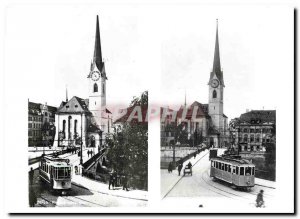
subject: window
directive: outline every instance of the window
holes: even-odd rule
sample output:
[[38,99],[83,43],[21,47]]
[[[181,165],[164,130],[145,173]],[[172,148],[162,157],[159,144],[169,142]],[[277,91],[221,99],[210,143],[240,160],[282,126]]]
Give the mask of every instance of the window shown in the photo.
[[77,132],[77,120],[75,120],[74,123],[74,134],[78,133]]
[[244,136],[244,140],[242,141],[247,142],[248,142],[248,135],[246,133]]
[[105,94],[105,84],[103,82],[102,87],[102,94]]
[[78,108],[78,105],[76,103],[75,108]]
[[98,92],[98,86],[95,82],[93,90],[94,94],[96,92]]
[[232,173],[231,172],[231,165],[228,165],[228,172]]
[[27,119],[30,121],[32,121],[32,117],[31,116]]
[[69,105],[67,105],[66,108],[69,108]]
[[228,167],[227,169],[228,165],[226,163],[225,166],[225,171],[228,171]]
[[68,118],[68,137],[70,140],[71,136],[71,121],[72,117],[70,115]]
[[224,163],[221,163],[221,170],[224,170]]
[[240,175],[244,175],[244,167],[240,167]]
[[65,137],[65,132],[66,124],[66,120],[63,120],[63,129],[64,139]]
[[260,142],[260,135],[258,135],[260,134],[256,135],[256,142]]
[[251,135],[250,138],[250,142],[254,142],[254,135]]
[[251,167],[245,167],[245,175],[251,175]]
[[236,172],[236,167],[234,165],[232,169],[233,169],[233,174],[237,173]]
[[255,175],[255,169],[256,168],[252,167],[252,175]]
[[244,132],[248,132],[247,127],[246,129],[245,127]]
[[213,98],[217,98],[217,94],[216,90],[213,90]]
[[32,123],[29,123],[28,126],[30,128],[32,128]]

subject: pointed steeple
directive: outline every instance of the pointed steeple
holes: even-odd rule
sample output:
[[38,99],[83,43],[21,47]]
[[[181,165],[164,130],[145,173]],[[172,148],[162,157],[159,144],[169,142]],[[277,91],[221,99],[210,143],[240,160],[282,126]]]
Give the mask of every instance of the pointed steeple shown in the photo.
[[94,66],[96,63],[97,68],[101,71],[103,66],[102,56],[101,45],[100,39],[100,35],[99,20],[98,16],[97,14],[96,27],[95,44],[94,51],[93,62]]
[[186,108],[187,103],[186,105],[186,89],[185,92],[185,101],[184,105]]
[[68,102],[68,94],[67,85],[66,88],[66,102]]
[[209,84],[213,78],[214,74],[220,81],[221,85],[223,85],[224,87],[223,74],[221,67],[220,56],[219,45],[218,28],[218,18],[216,21],[216,32],[215,47],[214,54],[213,67],[212,71],[210,75],[210,77]]
[[221,70],[220,58],[219,47],[218,31],[218,18],[217,20],[216,35],[215,46],[214,57],[213,68],[213,72],[220,72]]

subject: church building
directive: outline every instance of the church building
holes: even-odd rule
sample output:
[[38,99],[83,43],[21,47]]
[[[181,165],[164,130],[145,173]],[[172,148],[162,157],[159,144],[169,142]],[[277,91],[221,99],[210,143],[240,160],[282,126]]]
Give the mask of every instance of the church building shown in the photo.
[[218,25],[217,25],[213,65],[213,67],[209,77],[208,86],[208,104],[202,104],[196,101],[192,105],[188,106],[185,105],[180,108],[177,114],[177,125],[184,124],[185,128],[189,135],[191,137],[195,139],[197,138],[211,146],[218,147],[223,147],[227,145],[228,141],[228,124],[227,117],[224,113],[223,107],[224,101],[224,90],[225,86],[223,76],[223,72],[221,68],[220,55],[219,48]]
[[99,150],[104,144],[106,135],[109,134],[112,124],[112,115],[106,106],[106,85],[107,77],[105,69],[105,65],[102,59],[102,55],[100,37],[99,19],[97,15],[94,53],[87,79],[89,82],[89,98],[82,98],[75,96],[70,99],[69,101],[66,95],[66,101],[62,101],[62,102],[57,110],[55,121],[56,131],[54,147],[69,147],[80,146],[82,141],[83,148],[96,148]]

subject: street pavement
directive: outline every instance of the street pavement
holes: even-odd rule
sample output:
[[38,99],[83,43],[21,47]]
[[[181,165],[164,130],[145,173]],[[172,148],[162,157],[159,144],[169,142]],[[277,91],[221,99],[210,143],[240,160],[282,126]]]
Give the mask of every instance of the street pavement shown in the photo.
[[[234,188],[230,185],[219,180],[214,181],[209,174],[210,167],[209,156],[209,151],[205,150],[199,154],[194,159],[193,157],[184,163],[183,167],[190,161],[193,166],[193,175],[180,176],[179,177],[177,169],[170,173],[165,169],[161,169],[161,195],[163,206],[183,206],[196,207],[201,206],[213,209],[216,205],[216,203],[223,203],[222,206],[239,206],[240,209],[255,208],[255,202],[256,196],[262,188],[264,191],[264,197],[265,203],[270,206],[274,200],[275,188],[276,187],[275,183],[267,180],[257,179],[256,180],[257,185],[249,191],[244,191]],[[218,155],[222,154],[223,150],[218,149]],[[218,210],[222,210],[221,206]],[[224,205],[225,201],[227,205]]]

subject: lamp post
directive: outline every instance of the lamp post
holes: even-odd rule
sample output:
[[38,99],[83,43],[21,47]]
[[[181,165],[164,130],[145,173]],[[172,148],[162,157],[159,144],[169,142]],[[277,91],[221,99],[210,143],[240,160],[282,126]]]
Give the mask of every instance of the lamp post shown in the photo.
[[83,162],[82,155],[83,151],[82,146],[83,146],[83,142],[82,127],[82,112],[81,115],[81,143],[80,141],[81,146],[79,147],[81,147],[80,154],[80,163],[82,166]]

